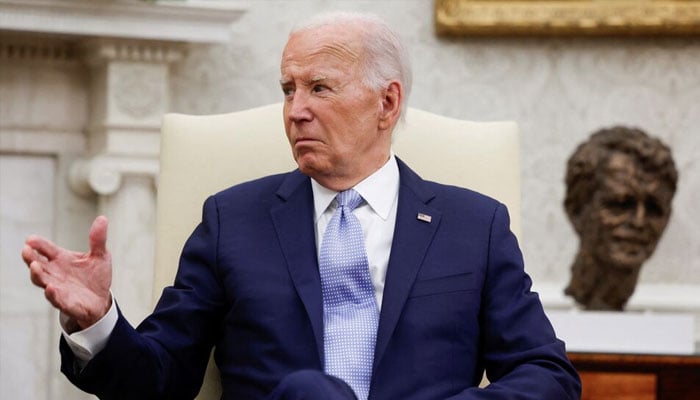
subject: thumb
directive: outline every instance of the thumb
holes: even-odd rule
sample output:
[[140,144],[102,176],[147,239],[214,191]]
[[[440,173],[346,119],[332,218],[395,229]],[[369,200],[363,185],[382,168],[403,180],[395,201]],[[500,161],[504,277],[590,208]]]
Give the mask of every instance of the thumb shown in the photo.
[[98,216],[93,222],[89,232],[89,236],[90,254],[97,256],[102,256],[107,252],[106,247],[107,233],[108,221],[105,216]]

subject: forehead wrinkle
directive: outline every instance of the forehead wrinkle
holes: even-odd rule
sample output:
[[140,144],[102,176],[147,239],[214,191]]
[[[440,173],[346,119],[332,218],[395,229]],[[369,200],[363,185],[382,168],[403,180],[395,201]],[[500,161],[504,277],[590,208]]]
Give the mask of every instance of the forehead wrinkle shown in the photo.
[[[362,47],[357,40],[350,40],[338,39],[337,35],[329,38],[326,32],[320,31],[302,31],[291,36],[283,54],[281,67],[282,71],[281,85],[291,84],[297,79],[293,76],[301,77],[303,82],[307,84],[330,79],[336,75],[336,70],[342,75],[348,74],[348,64],[357,64],[361,58]],[[324,71],[330,72],[330,77]],[[314,59],[321,59],[319,63]],[[306,74],[306,79],[302,78]],[[325,57],[326,61],[322,61]]]
[[317,50],[311,53],[314,55],[328,55],[332,57],[337,58],[343,61],[348,61],[348,59],[354,61],[358,61],[359,57],[358,51],[354,50],[354,46],[341,42],[334,42],[323,45]]

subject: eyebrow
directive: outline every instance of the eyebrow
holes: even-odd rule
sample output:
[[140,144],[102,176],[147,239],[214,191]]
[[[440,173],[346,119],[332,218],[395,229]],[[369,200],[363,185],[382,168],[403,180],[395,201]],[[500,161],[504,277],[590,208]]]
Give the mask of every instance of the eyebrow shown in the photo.
[[[325,75],[315,75],[310,78],[310,79],[304,81],[307,83],[311,83],[311,84],[320,82],[328,79],[329,78]],[[284,86],[289,84],[293,81],[290,79],[280,78],[279,82],[281,86]]]

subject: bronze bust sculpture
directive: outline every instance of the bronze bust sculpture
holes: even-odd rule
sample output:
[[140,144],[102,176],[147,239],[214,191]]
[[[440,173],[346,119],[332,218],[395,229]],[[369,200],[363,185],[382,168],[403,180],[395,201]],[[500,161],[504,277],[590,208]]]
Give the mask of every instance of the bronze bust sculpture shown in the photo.
[[597,131],[585,142],[580,144],[568,161],[566,179],[567,190],[564,205],[568,216],[580,239],[579,251],[573,262],[571,280],[565,291],[587,310],[623,310],[627,301],[634,291],[642,264],[651,256],[669,220],[678,175],[669,148],[657,139],[651,137],[639,129],[618,126]]

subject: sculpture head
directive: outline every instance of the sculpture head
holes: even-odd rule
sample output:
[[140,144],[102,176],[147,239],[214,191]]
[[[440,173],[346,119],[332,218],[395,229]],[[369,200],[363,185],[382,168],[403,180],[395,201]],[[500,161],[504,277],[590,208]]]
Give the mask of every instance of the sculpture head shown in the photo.
[[622,309],[634,289],[639,271],[642,265],[653,253],[670,217],[672,199],[676,189],[677,173],[669,148],[661,142],[638,129],[623,127],[614,127],[596,132],[585,142],[578,147],[568,162],[566,179],[567,191],[564,206],[573,226],[580,238],[579,252],[572,268],[572,281],[566,291],[588,309]]

